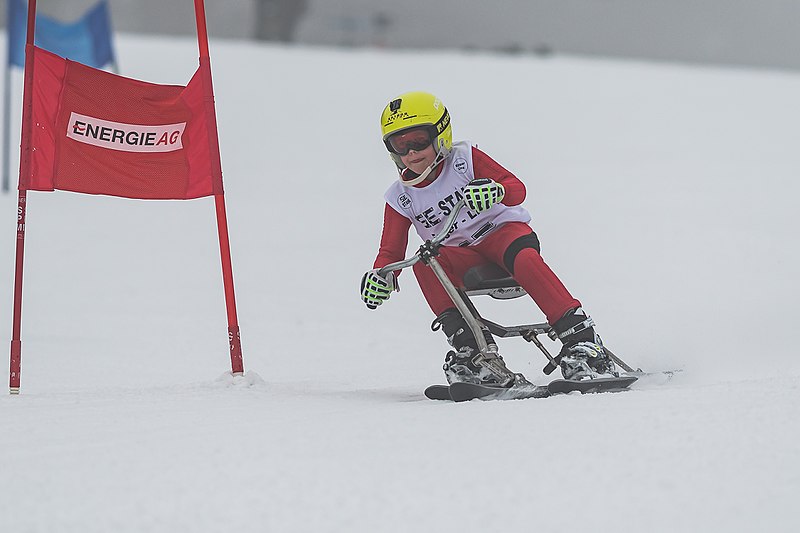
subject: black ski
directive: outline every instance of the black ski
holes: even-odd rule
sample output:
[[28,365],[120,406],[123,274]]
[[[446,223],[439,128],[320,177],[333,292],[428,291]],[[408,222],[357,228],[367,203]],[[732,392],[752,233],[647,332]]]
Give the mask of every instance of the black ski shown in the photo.
[[550,382],[547,386],[548,391],[552,394],[563,394],[577,391],[583,394],[606,392],[615,392],[625,390],[632,384],[637,381],[638,376],[620,376],[615,377],[588,379],[577,381],[560,379]]
[[455,383],[449,386],[449,391],[451,398],[454,402],[459,402],[468,401],[473,399],[492,400],[508,400],[534,398],[543,398],[549,396],[550,394],[546,386],[541,386],[530,384],[526,384],[516,385],[508,388],[496,387],[467,383]]
[[443,385],[435,384],[430,386],[425,389],[424,393],[426,397],[432,400],[452,400],[449,390],[449,385]]
[[640,376],[623,375],[619,377],[600,378],[577,381],[559,379],[551,382],[546,386],[530,384],[517,385],[509,388],[496,387],[467,383],[455,383],[451,385],[432,385],[425,389],[425,397],[434,400],[450,400],[456,402],[461,402],[475,399],[488,400],[506,400],[536,398],[544,398],[557,394],[564,394],[577,391],[583,394],[620,391],[627,390]]
[[509,388],[494,387],[465,383],[456,383],[452,385],[431,385],[425,389],[425,397],[434,400],[448,400],[459,402],[475,399],[492,400],[501,400],[522,399],[542,397],[547,397],[549,394],[546,386],[528,385],[520,385]]

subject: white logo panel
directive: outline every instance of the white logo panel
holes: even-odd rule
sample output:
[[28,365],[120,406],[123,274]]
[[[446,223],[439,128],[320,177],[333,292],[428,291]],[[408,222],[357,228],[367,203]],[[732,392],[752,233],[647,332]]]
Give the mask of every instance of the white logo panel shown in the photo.
[[186,123],[155,125],[145,125],[129,124],[109,121],[72,112],[68,123],[66,135],[71,139],[83,143],[113,150],[129,152],[158,153],[177,151],[183,148],[182,138]]

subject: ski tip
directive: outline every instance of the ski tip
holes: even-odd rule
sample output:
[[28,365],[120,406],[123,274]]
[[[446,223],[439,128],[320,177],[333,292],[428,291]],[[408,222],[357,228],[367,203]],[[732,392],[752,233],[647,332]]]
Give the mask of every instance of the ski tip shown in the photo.
[[482,386],[469,383],[455,383],[451,385],[449,390],[451,397],[454,402],[463,402],[475,399],[483,399],[497,394],[500,389],[492,387],[482,387]]
[[436,384],[430,386],[425,389],[424,393],[427,398],[432,400],[447,401],[452,400],[449,389],[449,385],[440,385]]

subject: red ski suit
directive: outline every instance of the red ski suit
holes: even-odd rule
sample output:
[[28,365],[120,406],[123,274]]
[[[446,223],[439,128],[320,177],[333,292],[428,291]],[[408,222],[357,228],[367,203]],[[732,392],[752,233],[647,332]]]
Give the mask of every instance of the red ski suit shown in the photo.
[[[569,310],[581,306],[580,302],[572,296],[560,280],[543,260],[535,248],[525,247],[516,256],[513,262],[514,278],[527,292],[546,316],[548,323],[552,325]],[[504,255],[510,244],[517,239],[533,232],[530,226],[522,222],[509,222],[500,226],[476,244],[462,247],[442,245],[438,261],[456,286],[463,285],[463,276],[470,267],[489,262],[494,263],[504,268]],[[374,263],[374,268],[380,268],[404,258],[408,242],[408,232],[413,222],[386,203],[379,253]],[[503,185],[505,193],[502,203],[509,206],[521,204],[526,196],[525,186],[517,177],[474,146],[472,150],[474,174],[476,178],[489,178]],[[437,316],[449,308],[453,308],[454,304],[430,268],[421,262],[417,262],[413,269],[421,289],[431,309]],[[423,187],[429,184],[427,180],[416,187]],[[438,177],[441,166],[436,173]]]

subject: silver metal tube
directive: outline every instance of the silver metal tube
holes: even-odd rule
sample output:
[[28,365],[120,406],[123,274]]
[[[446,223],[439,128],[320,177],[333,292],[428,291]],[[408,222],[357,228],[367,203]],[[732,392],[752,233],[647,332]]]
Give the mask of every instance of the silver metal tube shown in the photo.
[[[428,258],[428,264],[451,299],[467,323],[474,336],[481,354],[487,355],[488,346],[480,324],[464,301],[456,288],[435,257]],[[466,203],[463,198],[453,208],[451,212],[445,220],[441,231],[431,239],[430,244],[437,247],[450,233],[456,221],[457,216]],[[413,257],[387,265],[377,271],[379,275],[384,276],[393,271],[409,267],[421,260],[419,251]]]
[[378,274],[383,277],[390,273],[396,270],[401,270],[410,266],[412,266],[420,260],[419,254],[412,257],[401,261],[390,264],[378,270]]
[[[449,234],[454,225],[459,212],[465,205],[465,200],[463,199],[454,205],[451,212],[445,220],[442,230],[435,236],[430,241],[433,246],[439,245]],[[414,256],[385,266],[378,270],[378,274],[384,277],[390,272],[403,269],[413,265],[421,259],[418,253]]]
[[462,198],[459,202],[456,203],[451,212],[445,220],[443,228],[436,236],[431,239],[432,245],[438,245],[448,236],[456,221],[457,216],[466,203],[465,199]]
[[609,356],[617,365],[621,367],[627,372],[634,372],[634,369],[628,365],[611,351],[611,350],[605,347],[604,346],[604,350]]
[[488,351],[488,345],[482,331],[480,323],[476,320],[473,314],[461,297],[459,293],[435,257],[431,257],[428,264],[431,268],[465,320],[470,328],[477,342],[479,350],[482,354],[486,355]]

